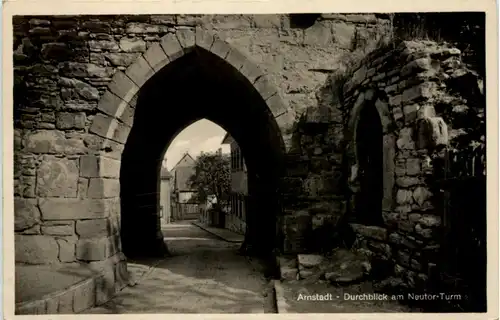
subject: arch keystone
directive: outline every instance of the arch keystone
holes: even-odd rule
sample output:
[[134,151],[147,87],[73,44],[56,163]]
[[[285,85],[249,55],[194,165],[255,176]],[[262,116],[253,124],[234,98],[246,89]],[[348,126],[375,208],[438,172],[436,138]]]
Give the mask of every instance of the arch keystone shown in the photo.
[[198,26],[197,26],[195,30],[195,42],[196,46],[197,46],[204,49],[208,51],[210,51],[213,43],[215,39],[213,35],[205,30]]
[[160,44],[165,53],[168,57],[170,62],[171,62],[179,58],[184,55],[184,51],[175,34],[168,34],[161,38]]
[[169,59],[161,47],[159,43],[154,43],[144,54],[144,58],[152,68],[155,72],[157,72],[169,63],[171,61]]
[[194,31],[190,29],[183,28],[181,29],[177,29],[176,31],[176,35],[179,42],[185,53],[190,52],[188,51],[194,50],[193,49],[195,45],[195,33]]
[[126,102],[130,101],[135,94],[139,91],[139,87],[124,73],[118,70],[113,77],[111,82],[108,86],[108,90],[113,93],[124,101]]
[[154,71],[149,64],[142,55],[138,57],[134,63],[128,67],[125,73],[139,88],[154,74]]

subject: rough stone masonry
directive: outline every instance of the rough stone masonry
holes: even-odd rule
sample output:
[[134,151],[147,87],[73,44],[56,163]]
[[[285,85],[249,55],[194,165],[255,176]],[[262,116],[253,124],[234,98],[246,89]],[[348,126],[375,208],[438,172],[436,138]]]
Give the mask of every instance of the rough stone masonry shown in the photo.
[[[329,74],[338,68],[341,58],[371,39],[387,32],[390,23],[383,15],[322,14],[306,26],[297,26],[294,15],[179,15],[14,17],[14,67],[15,259],[17,264],[106,263],[110,265],[106,282],[113,287],[125,274],[120,235],[120,159],[133,122],[138,90],[151,76],[195,46],[199,46],[226,60],[250,81],[271,109],[287,143],[287,176],[284,180],[284,215],[279,217],[280,251],[287,253],[301,253],[317,249],[307,245],[304,239],[327,222],[337,223],[352,206],[351,201],[356,191],[356,165],[354,130],[360,110],[366,105],[377,109],[383,129],[383,226],[352,225],[369,255],[378,255],[393,263],[396,273],[407,281],[425,280],[427,266],[431,261],[441,220],[431,201],[432,193],[424,178],[433,171],[430,159],[437,147],[460,141],[485,143],[484,130],[484,106],[473,105],[458,92],[451,92],[448,83],[476,83],[474,73],[463,67],[458,50],[427,42],[405,42],[397,47],[380,50],[361,61],[344,86],[341,100],[335,98]],[[460,119],[471,115],[477,119],[477,126],[471,129],[460,126]]]

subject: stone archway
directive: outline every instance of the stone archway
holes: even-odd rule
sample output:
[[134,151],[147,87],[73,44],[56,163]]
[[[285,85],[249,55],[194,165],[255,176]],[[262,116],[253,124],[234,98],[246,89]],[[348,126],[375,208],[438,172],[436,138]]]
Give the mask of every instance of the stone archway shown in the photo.
[[[359,202],[365,202],[360,211],[361,216],[356,218],[356,222],[371,225],[379,225],[384,223],[384,213],[390,213],[394,208],[395,163],[396,143],[396,136],[394,131],[397,127],[390,112],[386,96],[383,92],[378,92],[371,89],[360,93],[350,113],[349,121],[346,130],[346,137],[349,142],[347,150],[349,168],[351,169],[349,183],[355,199],[359,197]],[[368,170],[368,176],[363,176],[359,172]],[[372,159],[367,164],[367,157]]]
[[[271,250],[276,244],[276,216],[280,211],[276,190],[283,170],[283,157],[287,149],[288,131],[295,119],[294,115],[282,101],[277,91],[258,67],[237,50],[224,41],[198,27],[196,31],[181,28],[174,34],[166,34],[158,44],[154,44],[124,72],[117,72],[108,88],[99,101],[98,110],[89,132],[106,139],[101,148],[104,152],[98,156],[100,184],[95,192],[96,197],[107,198],[110,192],[120,194],[121,240],[124,253],[128,256],[157,256],[167,252],[160,229],[159,216],[159,170],[166,148],[177,132],[197,119],[205,118],[216,123],[228,131],[238,142],[247,161],[249,193],[255,201],[252,211],[259,214],[249,215],[248,227],[245,244],[261,252]],[[114,162],[111,167],[106,156],[106,152],[119,152],[122,162]],[[114,170],[111,176],[107,173],[110,167]]]

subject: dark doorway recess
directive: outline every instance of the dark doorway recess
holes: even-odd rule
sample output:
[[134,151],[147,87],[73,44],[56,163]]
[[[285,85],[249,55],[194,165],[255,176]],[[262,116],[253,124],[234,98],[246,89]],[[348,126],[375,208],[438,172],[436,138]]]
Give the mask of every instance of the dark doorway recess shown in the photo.
[[356,141],[357,157],[359,168],[359,178],[360,190],[356,200],[356,211],[359,222],[369,225],[378,225],[383,222],[382,215],[383,183],[383,131],[381,121],[377,111],[374,105],[370,104],[364,106],[360,112],[359,119],[356,130]]
[[139,92],[133,125],[123,152],[120,177],[121,191],[121,231],[123,250],[127,257],[148,257],[162,255],[168,252],[160,227],[159,208],[160,181],[159,176],[161,163],[168,146],[178,133],[194,122],[204,118],[217,124],[230,133],[239,145],[246,161],[248,173],[248,193],[252,200],[252,207],[247,217],[247,230],[244,246],[251,249],[256,253],[266,254],[276,246],[276,216],[281,212],[279,196],[275,191],[283,174],[283,161],[285,149],[282,136],[275,120],[266,103],[252,85],[232,66],[217,56],[201,48],[197,48],[169,64],[148,80]]

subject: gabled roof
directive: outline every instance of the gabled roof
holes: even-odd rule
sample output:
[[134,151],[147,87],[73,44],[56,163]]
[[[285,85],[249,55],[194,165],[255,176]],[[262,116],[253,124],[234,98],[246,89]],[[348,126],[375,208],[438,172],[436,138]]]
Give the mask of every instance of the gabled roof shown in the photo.
[[195,164],[195,159],[187,152],[186,152],[177,163],[172,169],[173,170],[174,170],[185,160],[189,160],[187,161],[193,165]]
[[228,133],[230,132],[227,132],[222,141],[221,144],[229,144],[234,141],[234,138]]

